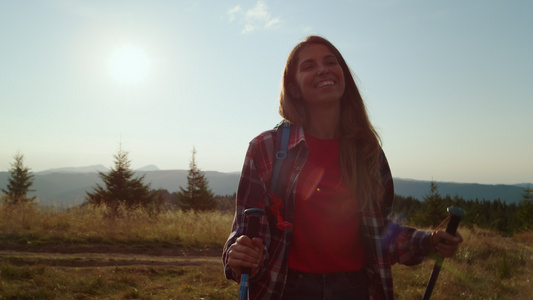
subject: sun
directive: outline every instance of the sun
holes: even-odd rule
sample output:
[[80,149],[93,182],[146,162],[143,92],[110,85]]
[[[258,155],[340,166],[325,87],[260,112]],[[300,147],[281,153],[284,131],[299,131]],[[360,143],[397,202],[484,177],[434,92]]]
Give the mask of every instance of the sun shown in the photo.
[[129,45],[125,45],[115,50],[111,56],[108,63],[108,70],[113,77],[120,82],[126,84],[130,84],[139,83],[147,77],[150,66],[150,62],[147,56],[140,48]]

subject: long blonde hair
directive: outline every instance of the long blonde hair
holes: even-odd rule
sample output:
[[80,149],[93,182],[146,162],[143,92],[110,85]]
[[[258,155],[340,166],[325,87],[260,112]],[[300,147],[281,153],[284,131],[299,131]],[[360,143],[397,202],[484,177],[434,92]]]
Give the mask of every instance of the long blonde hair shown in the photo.
[[384,189],[381,181],[380,162],[380,137],[370,122],[366,110],[365,105],[349,68],[339,51],[327,40],[318,36],[309,36],[292,50],[287,60],[282,80],[279,112],[282,117],[290,122],[307,128],[309,117],[308,111],[303,99],[291,97],[290,92],[290,85],[296,85],[295,80],[299,53],[304,48],[312,44],[318,44],[325,45],[336,57],[343,71],[346,86],[341,101],[341,113],[339,122],[340,138],[339,162],[343,177],[353,194],[359,197],[362,207],[369,207],[370,201],[382,200]]

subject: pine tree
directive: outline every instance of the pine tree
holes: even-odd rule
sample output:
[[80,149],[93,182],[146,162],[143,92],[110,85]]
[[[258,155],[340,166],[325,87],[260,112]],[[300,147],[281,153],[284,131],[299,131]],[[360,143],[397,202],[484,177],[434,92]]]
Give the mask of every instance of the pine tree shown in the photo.
[[180,186],[180,190],[177,195],[180,206],[183,210],[188,210],[205,211],[217,209],[217,204],[214,195],[208,186],[208,182],[204,175],[197,166],[195,161],[196,151],[194,147],[192,153],[192,158],[190,162],[190,168],[187,179],[188,183],[186,190]]
[[9,204],[29,204],[33,202],[36,197],[28,197],[27,193],[35,191],[29,188],[33,185],[33,174],[30,168],[24,166],[24,155],[19,152],[14,156],[15,162],[11,164],[11,169],[9,170],[10,176],[8,179],[7,189],[2,189],[2,192],[6,194],[4,198],[4,201]]
[[524,193],[522,195],[522,199],[520,203],[519,202],[519,207],[517,213],[517,218],[520,224],[520,228],[523,230],[528,230],[533,228],[533,189],[528,187],[524,189]]
[[426,226],[435,227],[439,225],[447,216],[445,204],[442,197],[438,191],[438,186],[436,182],[432,181],[430,187],[430,192],[423,197],[422,208],[420,211],[416,212],[412,219],[413,223],[419,226]]
[[151,211],[158,210],[161,200],[155,192],[151,191],[150,186],[143,183],[144,175],[134,179],[134,173],[130,168],[130,162],[128,159],[128,152],[124,151],[120,148],[117,154],[114,155],[115,161],[115,167],[110,170],[107,174],[103,172],[99,172],[99,176],[104,183],[105,188],[98,184],[92,193],[87,192],[87,202],[97,206],[106,205],[109,211],[108,212],[111,217],[116,217],[120,215],[120,206],[124,206],[127,210],[140,207],[150,209]]

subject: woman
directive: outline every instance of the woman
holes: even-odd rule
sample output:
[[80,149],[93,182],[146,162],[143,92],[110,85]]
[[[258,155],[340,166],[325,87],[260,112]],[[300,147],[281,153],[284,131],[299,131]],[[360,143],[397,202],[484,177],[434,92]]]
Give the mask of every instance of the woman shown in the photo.
[[[389,220],[394,195],[392,177],[377,134],[369,121],[363,101],[349,69],[341,54],[328,40],[315,36],[311,36],[295,47],[289,56],[284,71],[280,102],[280,114],[291,126],[288,163],[280,206],[270,188],[277,130],[265,131],[252,141],[247,152],[236,199],[236,213],[231,233],[225,246],[223,256],[226,277],[238,281],[243,267],[252,268],[250,283],[250,299],[393,299],[391,265],[398,262],[407,265],[419,264],[431,251],[445,257],[453,256],[462,239],[440,231],[430,233],[399,226]],[[252,240],[243,234],[246,222],[243,210],[252,207],[264,208],[268,216],[261,218],[259,237]]]

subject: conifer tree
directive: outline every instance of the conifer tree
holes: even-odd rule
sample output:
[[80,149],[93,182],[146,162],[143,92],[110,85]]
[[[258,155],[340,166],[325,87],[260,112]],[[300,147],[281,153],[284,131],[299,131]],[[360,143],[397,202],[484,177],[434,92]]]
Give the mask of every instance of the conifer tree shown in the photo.
[[9,204],[23,204],[32,203],[36,197],[28,197],[27,193],[35,191],[29,188],[33,185],[33,174],[30,168],[24,166],[24,155],[19,152],[14,156],[15,162],[11,164],[11,168],[9,171],[10,175],[6,189],[2,189],[2,192],[6,194],[4,198],[4,201]]
[[194,147],[192,153],[192,158],[190,162],[190,168],[187,179],[188,183],[186,189],[180,186],[180,190],[177,195],[180,206],[183,210],[188,210],[205,211],[217,209],[217,204],[214,195],[208,186],[208,182],[204,175],[197,166],[195,161],[196,151]]
[[114,155],[115,161],[115,167],[110,170],[107,174],[103,172],[98,172],[100,177],[104,183],[105,188],[98,184],[92,193],[88,192],[86,199],[89,204],[98,205],[107,205],[110,217],[116,217],[120,215],[119,207],[123,206],[127,209],[131,209],[141,207],[153,210],[159,208],[160,202],[160,198],[151,190],[149,185],[143,183],[144,175],[134,179],[134,173],[130,168],[130,162],[128,159],[128,152],[124,151],[120,148],[117,154]]
[[517,212],[517,216],[520,224],[520,228],[523,230],[528,230],[533,228],[533,189],[528,186],[524,189],[524,193],[522,195],[522,199],[520,203],[519,202],[519,207]]
[[430,187],[430,192],[422,198],[425,200],[422,203],[422,209],[414,214],[413,223],[419,226],[426,226],[435,227],[439,225],[447,216],[445,204],[442,197],[438,191],[438,186],[436,182],[432,181]]

